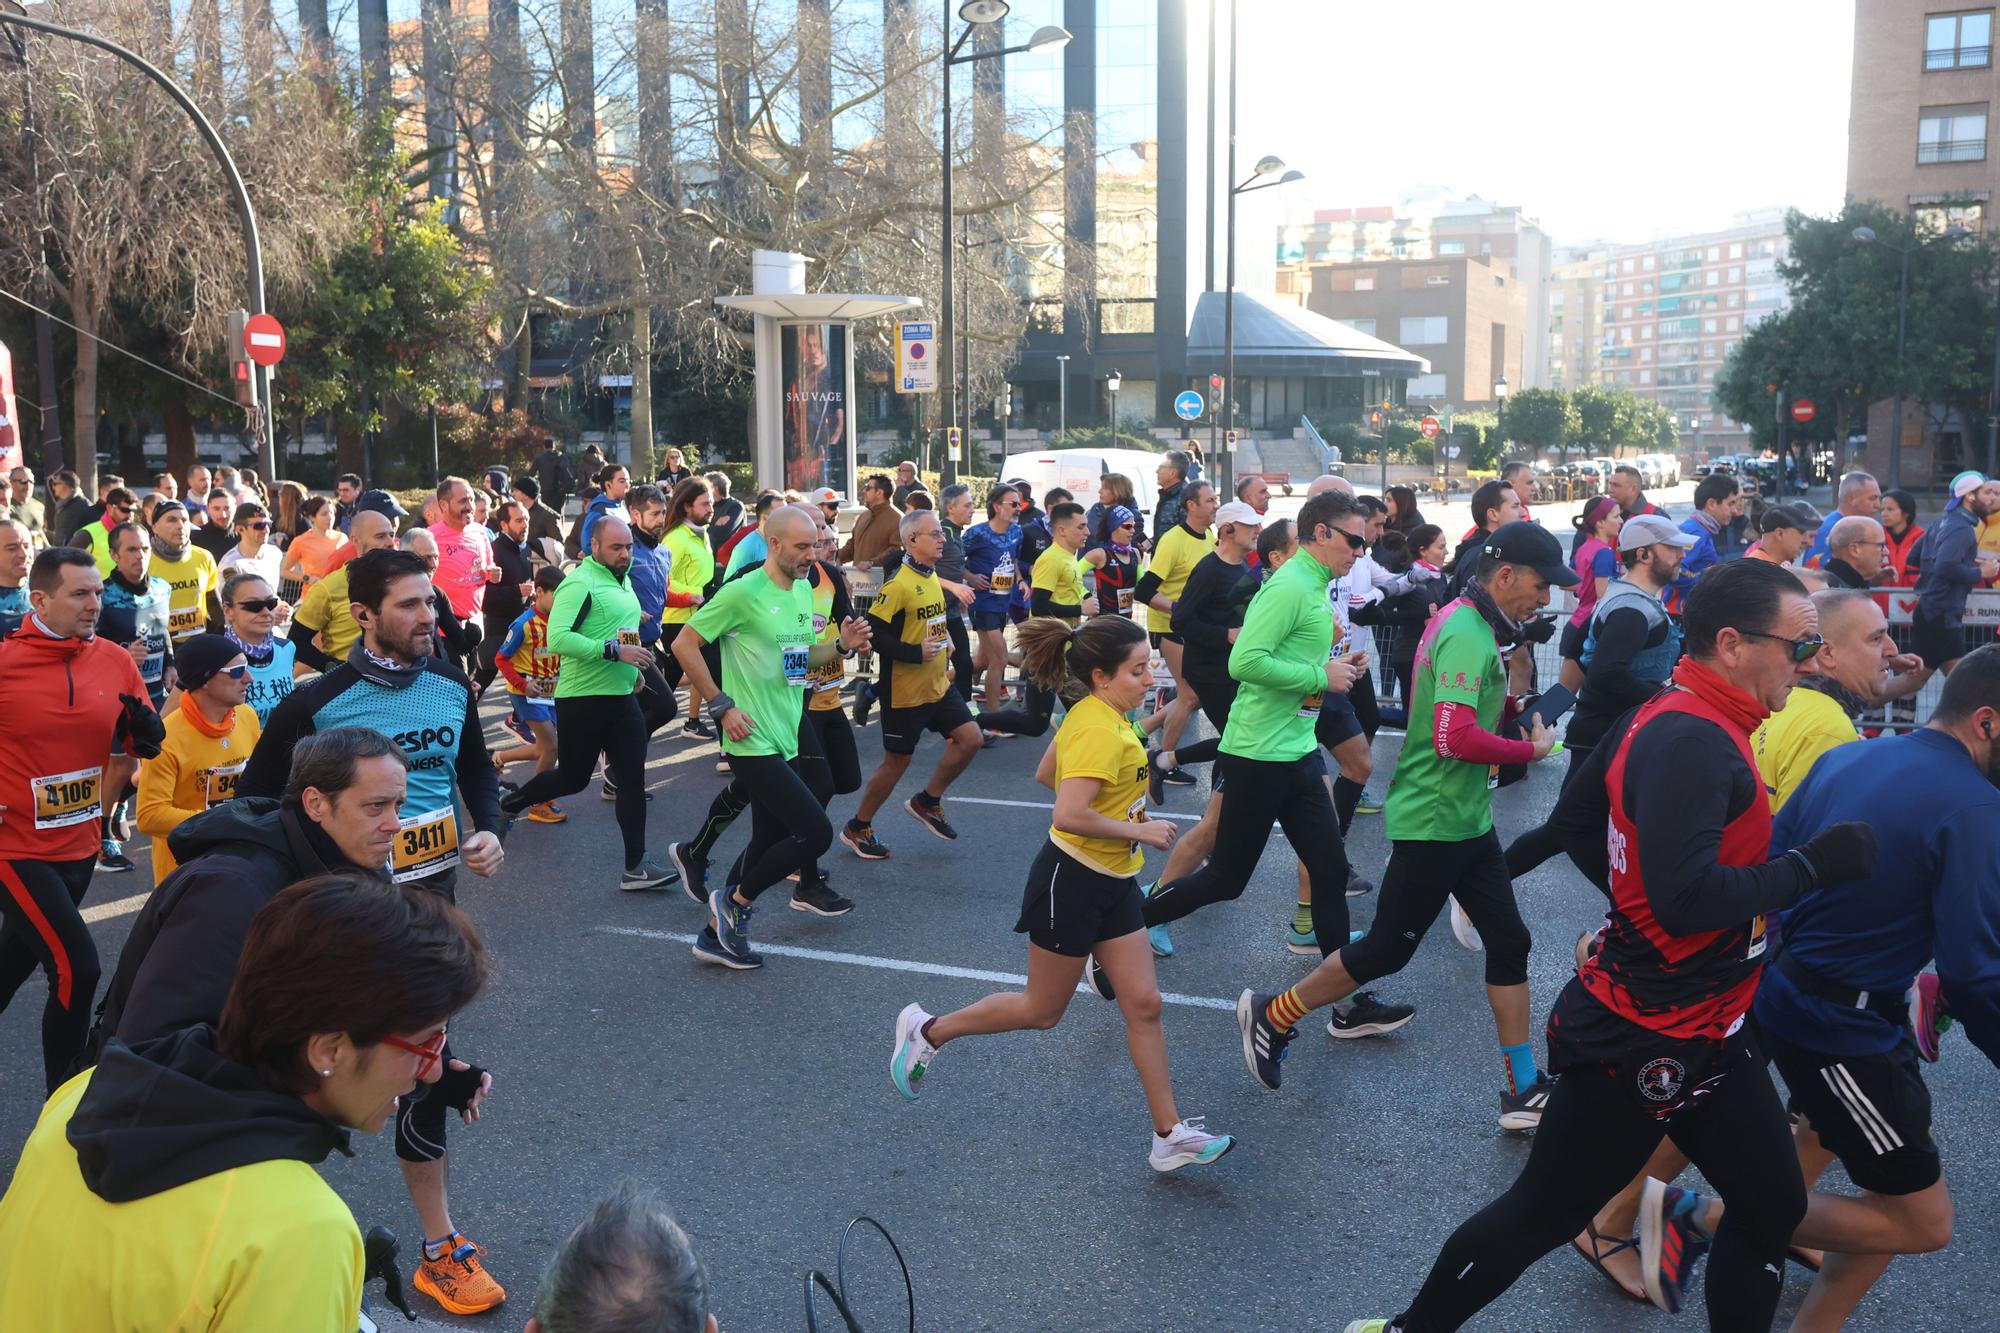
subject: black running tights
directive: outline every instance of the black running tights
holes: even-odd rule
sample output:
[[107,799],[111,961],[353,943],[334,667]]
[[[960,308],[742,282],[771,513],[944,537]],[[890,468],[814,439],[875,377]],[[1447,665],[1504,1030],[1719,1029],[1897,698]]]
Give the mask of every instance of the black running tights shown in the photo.
[[555,700],[558,766],[531,779],[505,802],[510,813],[581,791],[590,781],[601,753],[617,793],[616,818],[622,837],[626,869],[637,867],[645,854],[645,754],[649,736],[636,695],[629,694],[559,697]]
[[801,775],[801,760],[788,761],[775,755],[729,755],[735,779],[742,782],[751,794],[752,833],[742,859],[743,871],[737,886],[743,900],[754,902],[757,896],[795,871],[804,874],[831,845],[833,831],[823,803]]
[[[1604,1202],[1633,1179],[1662,1138],[1662,1127],[1638,1103],[1638,1092],[1602,1069],[1577,1066],[1558,1077],[1525,1166],[1512,1188],[1453,1232],[1400,1325],[1408,1333],[1442,1333],[1459,1328],[1509,1288],[1531,1264],[1581,1233]],[[1806,1201],[1787,1118],[1763,1062],[1751,1059],[1724,1079],[1707,1099],[1679,1113],[1666,1130],[1728,1204],[1705,1273],[1709,1328],[1717,1333],[1768,1333],[1774,1316],[1791,1234],[1804,1215]]]
[[0,1012],[37,967],[46,972],[49,990],[41,1027],[47,1089],[51,1093],[63,1082],[70,1063],[85,1044],[101,969],[98,954],[79,907],[90,885],[96,861],[95,853],[78,860],[63,862],[0,860]]
[[1359,987],[1400,971],[1408,963],[1450,896],[1455,896],[1480,933],[1484,945],[1485,981],[1490,986],[1525,985],[1532,937],[1520,915],[1497,835],[1490,829],[1479,838],[1457,842],[1394,840],[1378,894],[1375,917],[1363,938],[1342,950],[1342,962]]

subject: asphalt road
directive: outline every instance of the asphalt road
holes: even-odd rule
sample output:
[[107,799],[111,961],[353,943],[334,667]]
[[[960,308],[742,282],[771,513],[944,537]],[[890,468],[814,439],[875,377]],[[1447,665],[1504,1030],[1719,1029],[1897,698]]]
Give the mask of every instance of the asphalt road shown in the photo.
[[[943,843],[894,806],[878,823],[894,859],[864,864],[837,847],[828,865],[860,910],[832,923],[786,911],[776,891],[752,928],[768,966],[742,975],[695,963],[686,945],[704,915],[677,892],[622,895],[612,809],[591,790],[570,801],[566,826],[518,825],[501,876],[460,892],[496,959],[491,992],[453,1025],[454,1046],[495,1070],[496,1092],[480,1125],[452,1133],[454,1220],[485,1246],[512,1299],[489,1317],[453,1321],[416,1296],[427,1322],[516,1330],[525,1322],[544,1262],[598,1195],[628,1176],[664,1190],[696,1238],[727,1330],[802,1329],[806,1271],[833,1268],[841,1227],[862,1213],[889,1227],[912,1265],[920,1326],[929,1329],[1322,1330],[1402,1308],[1452,1227],[1511,1183],[1530,1144],[1495,1127],[1499,1064],[1477,958],[1458,947],[1441,921],[1406,972],[1375,988],[1422,1011],[1399,1035],[1352,1044],[1303,1031],[1275,1095],[1247,1077],[1228,1005],[1243,986],[1280,990],[1310,966],[1282,948],[1295,871],[1278,836],[1243,901],[1206,910],[1175,928],[1179,952],[1160,966],[1180,1108],[1241,1140],[1217,1165],[1161,1178],[1147,1168],[1148,1122],[1114,1008],[1081,993],[1057,1030],[965,1041],[942,1053],[921,1103],[905,1103],[886,1078],[892,1019],[912,999],[935,1011],[970,1002],[1025,966],[1025,942],[1011,933],[1025,868],[1046,831],[1046,800],[1030,777],[1040,743],[1014,739],[983,753],[952,795],[960,842]],[[1990,1130],[2000,1078],[1959,1036],[1928,1075],[1959,1220],[1949,1251],[1898,1261],[1853,1325],[1901,1332],[1990,1328],[2000,1292],[1990,1261],[2000,1250],[2000,1144]],[[1666,1329],[1667,1316],[1622,1301],[1572,1253],[1553,1253],[1473,1326],[1500,1329]],[[1597,894],[1560,860],[1518,886],[1537,944],[1532,966],[1537,1023],[1570,967],[1570,941],[1600,914]],[[10,1165],[40,1106],[37,977],[0,1019],[0,1161]],[[665,739],[651,751],[655,846],[688,832],[719,783],[711,748]],[[413,1251],[418,1230],[385,1136],[325,1169],[364,1227],[386,1222]],[[849,1282],[871,1331],[903,1327],[892,1261],[879,1243],[856,1241]],[[90,901],[114,909],[94,927],[109,972],[136,908],[114,905],[147,886],[141,874],[98,879]],[[1554,771],[1498,794],[1503,836],[1535,821],[1554,795]],[[1376,874],[1386,855],[1379,817],[1361,817],[1351,843],[1356,862]],[[1168,809],[1192,816],[1206,792],[1175,788]],[[1795,1308],[1808,1279],[1788,1272],[1785,1310]],[[1377,740],[1378,765],[1389,766],[1401,737]],[[879,755],[879,730],[863,734],[864,765]],[[1373,908],[1353,899],[1357,926]]]

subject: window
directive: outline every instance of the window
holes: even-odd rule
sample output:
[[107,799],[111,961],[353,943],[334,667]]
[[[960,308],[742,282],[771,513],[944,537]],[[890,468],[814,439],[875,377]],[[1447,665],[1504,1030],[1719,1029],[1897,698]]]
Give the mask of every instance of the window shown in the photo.
[[1448,335],[1448,319],[1443,315],[1400,318],[1398,342],[1401,346],[1436,345],[1446,343]]
[[1726,319],[1726,331],[1733,333],[1739,331],[1740,325],[1740,321],[1739,317],[1731,316]]
[[1653,336],[1654,330],[1653,326],[1649,324],[1642,327],[1641,332],[1641,338],[1644,340],[1650,340]]
[[1708,261],[1714,262],[1720,259],[1720,247],[1708,247],[1707,256]]
[[1974,13],[1937,15],[1927,18],[1924,70],[1989,67],[1991,63],[1992,11]]
[[1718,345],[1712,342],[1703,344],[1703,357],[1706,359],[1713,359],[1719,355]]
[[1743,258],[1744,248],[1743,243],[1732,243],[1729,247],[1729,258],[1733,260]]
[[1704,333],[1713,333],[1717,332],[1718,327],[1716,319],[1711,318],[1704,321],[1703,330]]
[[1623,262],[1622,272],[1629,274],[1634,272],[1635,262],[1632,258],[1626,258]]
[[1733,285],[1740,283],[1742,279],[1742,268],[1739,266],[1732,266],[1727,270],[1726,281]]
[[1937,205],[1918,207],[1915,211],[1919,235],[1938,236],[1952,226],[1959,226],[1976,233],[1983,231],[1983,203],[1974,202],[1964,205]]
[[1336,320],[1336,322],[1343,324],[1359,332],[1372,336],[1376,334],[1377,322],[1375,318],[1352,318]]
[[1712,270],[1706,271],[1705,278],[1706,285],[1711,286],[1718,285],[1721,277],[1721,270]]
[[1652,371],[1643,369],[1638,372],[1638,383],[1641,385],[1650,385],[1652,382]]
[[1640,351],[1640,361],[1643,363],[1650,363],[1653,358],[1653,349],[1649,348],[1642,348]]
[[1920,114],[1919,138],[1917,160],[1920,165],[1986,160],[1987,109],[1984,105],[1925,109]]
[[1634,284],[1628,282],[1623,284],[1621,295],[1628,297],[1634,295]]
[[1654,270],[1656,265],[1656,256],[1651,254],[1643,256],[1643,269],[1649,272]]
[[1438,256],[1455,256],[1465,254],[1465,245],[1463,241],[1447,240],[1438,242],[1437,250]]
[[1353,279],[1352,291],[1372,291],[1375,287],[1375,280],[1373,276],[1358,276]]

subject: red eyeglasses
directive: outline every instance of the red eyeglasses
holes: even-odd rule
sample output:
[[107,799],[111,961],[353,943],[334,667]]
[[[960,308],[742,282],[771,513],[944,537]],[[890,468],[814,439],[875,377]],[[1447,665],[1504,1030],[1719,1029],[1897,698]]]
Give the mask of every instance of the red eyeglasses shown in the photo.
[[421,1045],[409,1043],[391,1035],[385,1035],[382,1039],[382,1044],[423,1058],[415,1075],[421,1081],[438,1062],[442,1055],[447,1039],[447,1028],[441,1027],[430,1039]]

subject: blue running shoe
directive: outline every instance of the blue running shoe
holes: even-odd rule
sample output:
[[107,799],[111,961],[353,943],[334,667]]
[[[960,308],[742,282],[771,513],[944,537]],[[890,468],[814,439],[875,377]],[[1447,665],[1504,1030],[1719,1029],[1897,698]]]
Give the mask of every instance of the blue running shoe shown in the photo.
[[733,898],[734,886],[726,885],[710,892],[709,899],[713,921],[713,932],[724,958],[708,959],[742,971],[761,966],[762,959],[750,949],[747,929],[754,910],[750,906],[737,904]]
[[1693,1268],[1712,1243],[1700,1221],[1707,1202],[1701,1194],[1648,1178],[1642,1192],[1639,1214],[1642,1279],[1649,1299],[1656,1307],[1670,1314],[1679,1311]]
[[1286,944],[1289,951],[1295,954],[1317,956],[1319,951],[1317,942],[1316,931],[1310,930],[1302,932],[1294,928],[1287,928]]

